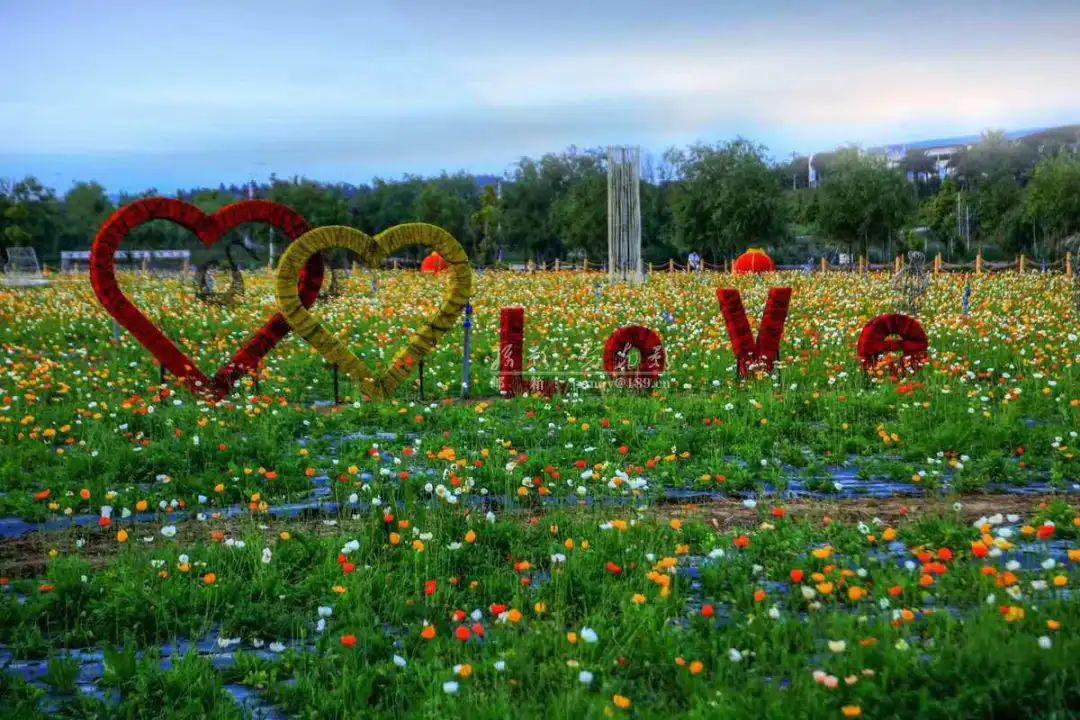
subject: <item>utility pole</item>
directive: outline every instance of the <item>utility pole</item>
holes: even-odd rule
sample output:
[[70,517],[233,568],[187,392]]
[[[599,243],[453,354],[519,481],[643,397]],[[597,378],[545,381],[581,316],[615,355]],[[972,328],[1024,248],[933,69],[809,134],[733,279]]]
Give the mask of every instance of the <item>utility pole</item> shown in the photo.
[[957,190],[956,197],[956,236],[963,240],[963,222],[960,218],[960,192]]
[[274,226],[269,226],[269,240],[268,263],[268,269],[272,270],[273,268],[275,252],[274,237]]
[[965,203],[965,244],[966,252],[970,252],[970,205]]

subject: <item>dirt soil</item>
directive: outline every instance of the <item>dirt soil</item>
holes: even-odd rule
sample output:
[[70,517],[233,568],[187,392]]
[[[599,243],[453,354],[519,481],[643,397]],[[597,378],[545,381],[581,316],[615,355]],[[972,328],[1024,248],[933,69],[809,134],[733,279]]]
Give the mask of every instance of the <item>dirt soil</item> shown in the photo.
[[[949,498],[895,498],[828,501],[819,499],[782,502],[789,517],[818,521],[828,518],[843,522],[872,521],[875,517],[890,525],[920,517],[960,517],[965,523],[996,513],[1029,513],[1038,506],[1060,496],[975,494]],[[115,527],[104,531],[95,527],[36,533],[20,538],[0,540],[0,576],[12,579],[42,576],[50,553],[54,549],[63,554],[77,553],[93,567],[105,566],[124,546],[116,541]],[[183,544],[211,537],[211,533],[220,532],[224,537],[249,538],[254,530],[269,540],[283,531],[322,535],[347,532],[352,520],[306,519],[272,520],[261,518],[233,518],[226,520],[177,523],[176,541]],[[756,508],[747,507],[737,498],[696,503],[656,504],[649,509],[650,514],[662,520],[673,518],[704,520],[718,532],[757,526],[762,520],[762,508],[772,507],[763,502]],[[128,525],[129,544],[144,543],[143,538],[153,537],[157,542],[161,524]],[[523,521],[537,523],[545,512],[522,512]],[[591,509],[583,512],[624,514],[627,508],[607,510]]]
[[[887,524],[896,524],[905,518],[909,520],[919,517],[958,517],[967,522],[973,522],[979,518],[997,513],[1027,513],[1057,496],[1026,495],[975,494],[949,498],[891,498],[832,501],[816,499],[783,502],[782,506],[790,516],[805,519],[822,520],[826,517],[843,522],[869,521],[876,518]],[[756,526],[760,521],[760,508],[748,508],[738,499],[724,499],[689,505],[662,505],[655,508],[661,517],[704,518],[719,531]]]

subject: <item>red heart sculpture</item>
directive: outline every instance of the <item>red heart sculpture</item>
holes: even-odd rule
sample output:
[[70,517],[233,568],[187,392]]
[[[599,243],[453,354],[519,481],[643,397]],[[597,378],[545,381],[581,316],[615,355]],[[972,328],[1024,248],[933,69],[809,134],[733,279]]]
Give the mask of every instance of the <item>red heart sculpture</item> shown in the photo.
[[[164,368],[183,381],[194,392],[220,399],[228,393],[237,379],[257,367],[261,359],[291,330],[281,313],[276,313],[238,350],[229,363],[218,369],[212,382],[196,367],[194,362],[183,352],[124,295],[115,278],[115,253],[128,232],[149,221],[161,219],[173,222],[193,232],[206,247],[211,247],[230,230],[245,223],[262,222],[272,225],[293,240],[309,230],[306,220],[288,207],[268,201],[248,200],[231,204],[209,215],[190,203],[166,198],[140,199],[116,211],[99,230],[91,250],[90,271],[91,281],[97,297],[110,314],[153,354]],[[300,297],[306,307],[316,300],[323,277],[323,265],[320,257],[316,254],[300,274]]]

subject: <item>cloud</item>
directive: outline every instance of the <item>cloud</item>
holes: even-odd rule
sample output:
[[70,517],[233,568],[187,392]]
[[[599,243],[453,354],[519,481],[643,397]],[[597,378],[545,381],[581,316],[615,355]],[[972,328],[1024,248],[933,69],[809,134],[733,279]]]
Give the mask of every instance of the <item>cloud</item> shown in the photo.
[[[18,72],[0,78],[0,175],[51,172],[65,178],[92,176],[128,188],[241,180],[274,172],[357,182],[384,175],[459,169],[500,171],[520,156],[611,143],[637,143],[653,151],[696,140],[714,141],[740,135],[766,143],[777,156],[853,142],[875,144],[1001,127],[1049,125],[1080,120],[1080,44],[1080,9],[1047,1],[1037,12],[1000,6],[912,6],[912,13],[865,5],[826,3],[805,14],[777,1],[684,7],[628,2],[609,7],[551,2],[538,9],[478,5],[460,13],[435,4],[324,8],[321,14],[207,8],[221,18],[193,43],[189,36],[205,17],[163,17],[183,9],[167,6],[56,25],[54,54],[31,60],[14,44]],[[148,27],[171,25],[185,32],[149,43]],[[104,25],[127,23],[129,39],[109,41]]]

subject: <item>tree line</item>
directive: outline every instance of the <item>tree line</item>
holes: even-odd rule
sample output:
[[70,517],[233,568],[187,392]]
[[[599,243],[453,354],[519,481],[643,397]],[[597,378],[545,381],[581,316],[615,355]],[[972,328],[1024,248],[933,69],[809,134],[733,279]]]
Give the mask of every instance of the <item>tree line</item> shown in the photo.
[[[794,156],[782,162],[770,161],[766,147],[744,139],[672,149],[643,159],[641,191],[643,258],[658,264],[696,250],[716,264],[750,247],[765,247],[782,262],[844,254],[886,259],[911,248],[943,253],[949,260],[967,260],[980,250],[990,258],[1024,252],[1036,258],[1056,258],[1080,238],[1080,126],[1069,126],[1011,141],[1001,132],[986,132],[981,140],[949,158],[949,176],[942,180],[934,159],[914,150],[892,164],[882,155],[848,147],[813,157],[815,182],[811,182],[810,158]],[[501,176],[444,173],[433,177],[408,176],[356,185],[274,177],[253,187],[255,196],[287,204],[305,216],[312,225],[343,224],[373,233],[403,222],[424,221],[444,227],[462,242],[477,263],[532,259],[538,262],[586,257],[601,262],[606,256],[606,156],[601,149],[571,149],[517,161]],[[120,204],[159,194],[155,189],[112,198],[98,182],[78,182],[61,196],[31,176],[0,183],[0,247],[32,245],[43,262],[56,263],[61,250],[87,250],[99,226]],[[196,247],[187,233],[165,222],[153,222],[133,233],[130,246],[157,248]],[[249,185],[222,185],[216,188],[194,188],[177,195],[209,212],[248,196]],[[266,227],[249,229],[253,241],[264,246],[272,239]]]

